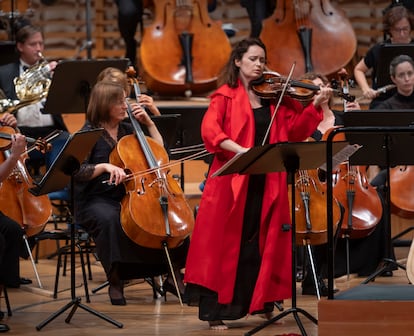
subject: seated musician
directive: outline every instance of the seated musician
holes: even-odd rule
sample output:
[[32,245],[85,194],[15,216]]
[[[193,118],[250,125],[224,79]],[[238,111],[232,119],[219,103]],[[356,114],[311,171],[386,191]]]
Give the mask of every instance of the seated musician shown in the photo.
[[[108,67],[101,71],[97,78],[97,81],[107,80],[115,82],[123,86],[127,93],[127,97],[134,97],[134,94],[132,94],[131,85],[131,81],[136,80],[133,78],[129,79],[129,74],[127,77],[127,73],[123,72],[117,68],[113,67]],[[150,96],[146,94],[140,94],[137,102],[147,110],[150,114],[157,116],[161,115],[160,111],[155,104],[154,99]],[[133,76],[133,73],[130,75]]]
[[[23,237],[24,232],[19,224],[4,214],[0,210],[0,296],[4,286],[15,288],[19,287],[22,283],[30,283],[30,280],[20,278],[20,272],[19,259],[21,255],[26,258]],[[26,140],[24,135],[16,133],[11,136],[11,147],[10,154],[5,160],[0,163],[0,181],[4,180],[9,176],[26,147]],[[11,115],[6,113],[0,120],[3,125],[15,126],[16,119]],[[0,332],[6,332],[10,329],[6,324],[0,323]],[[4,317],[4,313],[0,311],[0,320]]]
[[[42,34],[40,28],[33,26],[28,22],[24,21],[20,24],[19,20],[16,24],[16,47],[19,54],[19,59],[11,63],[0,66],[0,88],[9,100],[18,100],[14,79],[21,77],[26,70],[42,63],[42,54],[44,50],[44,43]],[[67,128],[60,113],[51,115],[42,113],[44,100],[37,99],[30,104],[18,108],[16,112],[17,124],[22,134],[36,139],[45,137],[53,131],[58,130],[67,131]],[[39,167],[44,164],[44,157],[35,150],[29,154],[30,157],[27,163],[30,172],[37,176],[40,175]],[[44,76],[49,77],[56,66],[58,62],[53,61],[48,63],[44,62],[44,67],[35,68],[38,76],[44,81]],[[33,94],[28,87],[23,88],[33,96]],[[21,82],[33,84],[31,80]],[[38,75],[44,73],[49,75]],[[32,78],[35,73],[31,73]]]
[[[338,239],[336,243],[335,254],[335,276],[340,277],[348,272],[357,274],[360,276],[365,276],[374,272],[384,256],[384,230],[383,215],[380,219],[373,232],[364,238],[353,239],[349,240],[350,256],[346,254],[346,243],[345,239]],[[342,114],[344,112],[332,110],[329,104],[327,103],[322,105],[324,116],[322,121],[318,126],[312,137],[317,140],[321,140],[323,135],[335,126],[343,125]],[[325,297],[328,293],[327,287],[323,279],[326,278],[327,273],[326,256],[326,245],[317,245],[312,247],[314,252],[315,264],[320,294]],[[309,265],[307,263],[307,267],[302,285],[302,293],[310,295],[316,294],[316,290]],[[312,73],[307,73],[304,78],[313,80],[313,83],[320,86],[329,84],[328,80],[323,75]],[[347,102],[345,106],[346,111],[353,110],[359,110],[361,106],[356,102]],[[347,268],[348,256],[349,258],[349,271]],[[381,197],[379,197],[380,204],[383,206]]]
[[[75,177],[76,196],[75,200],[76,212],[76,223],[84,227],[91,235],[96,243],[98,256],[106,273],[109,284],[109,297],[113,305],[126,305],[123,289],[124,280],[170,273],[165,252],[161,249],[152,249],[141,246],[130,239],[125,233],[120,221],[121,207],[120,203],[126,193],[123,183],[127,175],[124,169],[110,163],[109,156],[123,136],[134,133],[131,124],[124,121],[128,106],[126,102],[126,93],[124,87],[113,81],[102,80],[95,85],[91,93],[90,101],[88,106],[85,124],[82,129],[87,130],[99,127],[104,129],[103,134],[93,148],[90,155],[81,165],[79,171]],[[159,145],[163,145],[163,140],[157,128],[145,110],[137,104],[131,106],[133,117],[141,124],[147,128],[151,138]],[[188,238],[182,244],[175,248],[171,249],[171,258],[175,275],[179,283],[179,292],[184,293],[184,286],[181,280],[180,269],[184,267],[188,244]],[[164,290],[175,292],[172,277],[168,276],[164,284]],[[143,207],[141,211],[149,211]],[[104,184],[103,181],[112,181]]]
[[414,61],[409,55],[399,55],[392,60],[390,64],[390,77],[392,81],[396,86],[396,93],[392,96],[376,105],[375,109],[385,109],[389,110],[396,109],[414,109]]

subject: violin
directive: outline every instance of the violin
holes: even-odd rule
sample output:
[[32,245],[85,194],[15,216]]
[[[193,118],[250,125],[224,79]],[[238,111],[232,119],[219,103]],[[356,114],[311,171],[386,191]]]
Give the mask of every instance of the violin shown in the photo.
[[[52,205],[47,195],[34,196],[28,189],[35,187],[35,185],[25,165],[25,160],[28,159],[28,150],[21,155],[11,174],[1,183],[0,190],[0,210],[6,215],[14,220],[21,225],[28,237],[36,235],[42,231],[47,223],[52,213]],[[14,129],[8,126],[0,127],[0,134],[6,138],[11,140],[11,135],[15,133]],[[0,164],[5,161],[10,154],[9,146],[12,141],[8,140],[9,143],[2,148],[3,152],[0,155]],[[52,147],[42,144],[43,141],[39,140],[34,142],[41,144],[43,151]]]
[[[2,151],[10,148],[11,145],[12,135],[16,133],[16,132],[13,127],[7,126],[3,126],[1,127],[0,128],[0,151]],[[32,144],[37,146],[41,152],[47,145],[45,142],[40,139],[37,140],[33,138],[27,137],[25,137],[28,144]]]
[[[262,98],[270,99],[279,97],[283,90],[284,86],[287,85],[285,93],[292,98],[302,102],[309,102],[320,89],[320,87],[313,84],[311,80],[304,79],[302,80],[289,80],[288,82],[286,78],[272,71],[265,71],[261,77],[250,82],[250,86],[255,94]],[[354,101],[356,97],[337,89],[333,89],[334,94],[348,101]]]

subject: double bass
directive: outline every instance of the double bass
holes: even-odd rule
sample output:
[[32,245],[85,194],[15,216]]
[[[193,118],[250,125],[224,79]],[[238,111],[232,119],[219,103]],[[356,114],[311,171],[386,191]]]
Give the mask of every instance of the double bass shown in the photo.
[[326,75],[330,74],[347,65],[354,55],[357,47],[357,41],[355,33],[351,24],[342,11],[334,7],[329,0],[277,0],[275,10],[271,16],[263,21],[263,26],[260,37],[267,48],[268,67],[276,70],[282,74],[287,74],[292,64],[296,62],[294,77],[298,77],[307,72],[316,72]]
[[[129,171],[132,177],[124,181],[126,193],[121,202],[121,224],[127,236],[138,245],[145,247],[158,249],[167,247],[174,248],[180,245],[192,232],[194,225],[194,218],[192,210],[186,200],[183,192],[178,183],[171,175],[166,167],[168,162],[168,154],[164,148],[150,137],[146,137],[139,123],[134,117],[129,106],[128,115],[134,129],[134,134],[122,137],[110,155],[110,163]],[[135,93],[138,99],[138,84],[134,82]]]
[[155,10],[155,15],[153,23],[144,29],[140,50],[140,57],[143,71],[142,76],[148,88],[159,95],[167,95],[190,96],[194,94],[209,92],[217,87],[217,77],[227,61],[231,51],[231,45],[225,33],[218,22],[211,20],[208,14],[206,0],[175,0],[154,0]]

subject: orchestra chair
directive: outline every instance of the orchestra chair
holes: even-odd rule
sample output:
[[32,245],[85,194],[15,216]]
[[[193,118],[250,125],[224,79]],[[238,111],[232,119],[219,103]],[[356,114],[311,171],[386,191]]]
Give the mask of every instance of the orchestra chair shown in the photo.
[[[57,250],[46,258],[51,259],[57,256],[57,263],[53,297],[57,298],[60,271],[62,268],[62,276],[66,276],[67,256],[71,253],[70,238],[70,225],[72,225],[72,208],[70,191],[69,186],[62,189],[47,194],[54,209],[52,217],[50,222],[54,225],[52,230],[45,230],[35,237],[36,245],[36,263],[38,260],[39,248],[38,243],[43,240],[47,239],[56,241]],[[90,302],[87,279],[92,280],[92,272],[91,267],[90,254],[94,252],[95,245],[87,232],[82,228],[74,223],[75,227],[75,244],[77,251],[74,252],[79,256],[82,272],[84,289],[87,302]],[[67,137],[65,136],[54,141],[53,142],[52,150],[46,159],[46,169],[50,168],[66,142]],[[86,275],[86,271],[85,264],[88,269],[88,278]]]
[[10,303],[8,293],[7,288],[4,284],[3,289],[3,295],[5,300],[7,312],[7,316],[12,316],[12,312]]

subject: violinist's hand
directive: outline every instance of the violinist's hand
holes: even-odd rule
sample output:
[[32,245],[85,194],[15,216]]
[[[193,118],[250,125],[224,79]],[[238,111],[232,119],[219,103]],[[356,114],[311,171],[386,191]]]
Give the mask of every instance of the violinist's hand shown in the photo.
[[26,137],[20,133],[16,133],[11,135],[11,142],[10,157],[12,158],[19,159],[21,155],[26,149]]
[[109,182],[110,180],[111,184],[117,185],[123,182],[125,179],[127,175],[124,170],[124,169],[121,168],[111,164],[107,164],[106,167],[106,171],[111,174],[110,175]]
[[317,95],[314,96],[313,103],[315,107],[319,107],[321,105],[325,103],[328,103],[333,91],[332,88],[321,86],[320,85],[320,90],[319,90]]
[[0,119],[0,121],[1,125],[6,126],[8,126],[14,128],[17,126],[17,119],[12,114],[5,112]]
[[363,90],[363,96],[368,99],[372,99],[376,98],[379,94],[380,93],[375,90],[371,88],[367,88],[366,90]]
[[138,101],[141,105],[143,105],[148,108],[153,115],[161,115],[160,111],[158,109],[154,103],[154,101],[152,97],[145,94],[141,94]]
[[345,106],[345,111],[360,110],[361,110],[360,104],[358,102],[354,101],[355,102],[347,102]]

